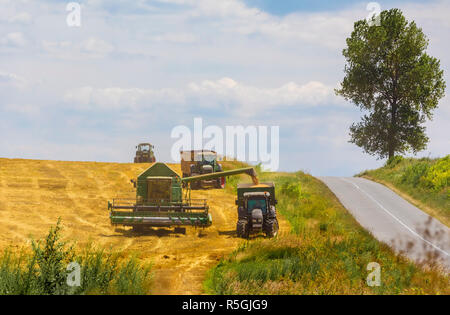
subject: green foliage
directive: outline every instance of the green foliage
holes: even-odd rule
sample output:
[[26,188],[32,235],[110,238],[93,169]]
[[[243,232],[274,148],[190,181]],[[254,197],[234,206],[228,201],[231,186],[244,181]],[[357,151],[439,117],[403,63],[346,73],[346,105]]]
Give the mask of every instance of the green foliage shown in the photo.
[[[265,180],[275,181],[279,203],[276,210],[291,223],[291,233],[286,235],[287,231],[281,231],[281,235],[274,239],[262,239],[246,242],[226,259],[222,260],[216,267],[211,270],[205,285],[207,292],[214,294],[382,294],[417,293],[416,288],[420,288],[421,292],[431,293],[448,292],[448,278],[433,271],[424,271],[413,264],[394,254],[387,246],[380,243],[358,225],[323,183],[309,175],[300,172],[295,174],[265,174]],[[378,262],[382,267],[382,287],[367,287],[366,280],[368,273],[367,266],[371,262]]]
[[42,289],[42,294],[65,294],[69,288],[65,283],[67,278],[68,273],[65,268],[74,259],[73,248],[66,248],[66,243],[60,240],[60,232],[61,228],[59,219],[55,227],[51,227],[48,235],[45,241],[32,242],[32,246],[34,254],[35,260],[37,263],[39,271],[37,274],[37,286]]
[[421,181],[422,177],[427,174],[430,167],[429,163],[424,162],[420,162],[418,163],[410,166],[406,168],[401,178],[401,182],[404,183],[412,185],[413,187],[417,187]]
[[423,177],[423,181],[424,185],[434,190],[435,191],[439,191],[450,186],[450,155],[446,156],[447,157],[441,159],[428,169],[427,173]]
[[[102,251],[95,251],[89,248],[79,255],[75,253],[74,248],[61,241],[61,228],[59,219],[57,225],[51,228],[45,240],[32,241],[32,254],[26,254],[22,253],[18,255],[14,254],[9,250],[4,251],[0,259],[0,295],[45,295],[98,294],[144,294],[148,292],[150,277],[150,266],[140,266],[134,257],[121,262],[119,255]],[[81,269],[81,281],[80,286],[71,287],[66,282],[71,271],[66,269],[70,262],[75,262],[79,264]]]
[[385,166],[379,169],[365,172],[359,176],[368,176],[371,178],[388,183],[427,206],[423,210],[428,211],[427,207],[433,210],[432,215],[436,216],[445,223],[450,222],[450,155],[440,159],[431,159],[427,158],[417,159],[394,158],[388,162]]
[[392,168],[396,166],[403,161],[403,157],[397,155],[387,160],[385,167],[387,167]]
[[355,124],[350,128],[351,142],[363,148],[366,153],[383,158],[387,156],[391,159],[396,153],[403,154],[410,151],[415,153],[424,149],[429,140],[425,133],[424,122],[428,119],[432,119],[434,109],[438,106],[438,102],[444,95],[446,85],[444,79],[439,60],[426,54],[428,40],[420,28],[413,22],[408,22],[399,9],[392,9],[387,11],[383,11],[380,16],[380,26],[370,25],[364,20],[356,22],[351,36],[347,40],[347,48],[342,52],[347,61],[345,70],[346,75],[337,93],[367,112],[360,123]]

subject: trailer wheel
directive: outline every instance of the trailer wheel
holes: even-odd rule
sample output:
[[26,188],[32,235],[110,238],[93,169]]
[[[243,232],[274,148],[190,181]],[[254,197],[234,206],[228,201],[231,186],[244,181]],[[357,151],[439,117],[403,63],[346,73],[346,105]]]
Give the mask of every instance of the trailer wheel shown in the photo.
[[267,219],[264,223],[264,231],[267,237],[268,237],[272,238],[277,236],[278,235],[279,227],[278,221],[275,217],[275,219]]
[[243,238],[248,238],[249,236],[249,231],[248,222],[245,220],[240,220],[237,222],[237,226],[236,230],[237,232],[237,236]]

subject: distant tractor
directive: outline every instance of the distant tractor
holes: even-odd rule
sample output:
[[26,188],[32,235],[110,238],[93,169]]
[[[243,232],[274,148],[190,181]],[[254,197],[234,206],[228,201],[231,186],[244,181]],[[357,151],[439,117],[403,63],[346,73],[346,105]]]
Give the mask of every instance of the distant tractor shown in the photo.
[[156,159],[153,152],[154,146],[149,143],[142,143],[137,146],[136,147],[136,155],[134,159],[134,163],[152,163],[156,162]]
[[238,185],[237,191],[238,197],[235,204],[238,205],[238,217],[237,228],[236,228],[238,237],[247,238],[252,234],[261,233],[261,232],[265,233],[267,237],[273,237],[277,236],[279,229],[275,205],[277,204],[277,200],[275,198],[275,187],[273,183],[263,183],[259,185],[243,184]]
[[[196,150],[192,151],[181,151],[181,168],[183,177],[190,177],[221,172],[223,172],[222,165],[217,162],[217,153],[213,151],[207,150]],[[191,189],[199,189],[216,188],[221,189],[225,188],[226,180],[224,176],[220,178],[213,178],[209,180],[204,180],[193,183],[191,183]]]

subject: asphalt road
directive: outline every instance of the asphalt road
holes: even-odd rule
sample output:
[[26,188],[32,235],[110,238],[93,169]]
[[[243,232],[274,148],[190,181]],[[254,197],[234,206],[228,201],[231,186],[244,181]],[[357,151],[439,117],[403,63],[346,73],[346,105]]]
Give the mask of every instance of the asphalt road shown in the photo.
[[411,259],[417,262],[436,260],[450,272],[450,229],[446,226],[411,204],[383,185],[361,178],[320,177],[320,179],[330,188],[342,203],[362,226],[369,231],[379,240],[388,244],[398,252],[402,252]]

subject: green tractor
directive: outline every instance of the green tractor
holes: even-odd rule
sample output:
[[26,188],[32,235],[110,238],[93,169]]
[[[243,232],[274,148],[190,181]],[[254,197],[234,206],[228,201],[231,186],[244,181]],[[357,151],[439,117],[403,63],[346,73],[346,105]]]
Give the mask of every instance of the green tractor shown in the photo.
[[153,151],[154,147],[154,146],[149,143],[142,143],[137,146],[136,147],[136,155],[134,159],[134,163],[152,163],[156,162],[156,159]]
[[[181,157],[181,167],[183,178],[188,177],[223,172],[222,165],[218,163],[217,158],[217,154],[215,151],[207,150],[195,150],[191,151],[183,151],[180,153]],[[203,189],[214,188],[223,189],[225,188],[226,178],[224,177],[218,177],[207,180],[204,180],[191,183],[191,189]]]
[[238,185],[237,191],[238,197],[236,204],[238,207],[238,220],[236,230],[238,237],[247,238],[252,234],[265,233],[267,237],[277,237],[279,229],[279,224],[277,219],[276,208],[277,201],[275,197],[275,188],[274,183],[261,183],[260,185],[242,184]]
[[209,227],[212,223],[212,219],[209,211],[209,207],[206,200],[198,200],[190,198],[190,185],[198,181],[205,180],[212,180],[217,178],[242,174],[247,174],[253,178],[256,185],[257,183],[256,173],[253,168],[247,168],[211,174],[206,174],[193,177],[182,178],[166,164],[162,163],[156,163],[138,176],[137,181],[131,180],[136,189],[136,198],[130,199],[115,199],[111,202],[108,202],[108,210],[110,210],[110,220],[113,225],[131,226],[137,232],[141,232],[146,227],[175,227],[175,233],[185,233],[184,226]]

